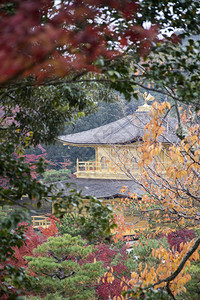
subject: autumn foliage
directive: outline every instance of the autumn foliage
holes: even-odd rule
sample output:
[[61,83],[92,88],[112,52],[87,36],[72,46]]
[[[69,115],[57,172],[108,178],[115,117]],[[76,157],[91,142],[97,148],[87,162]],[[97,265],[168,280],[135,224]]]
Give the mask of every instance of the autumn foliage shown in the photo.
[[[96,289],[96,293],[100,299],[107,299],[115,297],[121,297],[122,288],[121,283],[121,279],[123,275],[124,277],[128,278],[129,271],[126,265],[127,257],[126,247],[121,247],[123,248],[119,249],[116,247],[111,247],[107,245],[103,244],[99,244],[101,245],[96,246],[95,252],[89,255],[86,262],[100,261],[105,269],[109,270],[112,265],[112,271],[115,277],[112,282],[108,282],[105,278],[104,276],[100,278],[99,277],[98,283]],[[116,262],[115,260],[118,256],[118,260]]]
[[[134,45],[140,43],[139,49],[141,54],[145,54],[151,46],[153,41],[157,36],[157,27],[152,27],[148,31],[130,21],[134,19],[140,6],[134,1],[107,0],[109,1],[90,0],[84,1],[77,0],[69,1],[61,1],[59,4],[55,5],[54,1],[44,0],[24,0],[22,1],[10,1],[7,7],[8,1],[1,1],[0,37],[1,59],[2,63],[0,69],[0,83],[2,84],[10,82],[14,79],[25,77],[29,75],[37,77],[40,82],[45,78],[55,76],[61,77],[75,72],[90,71],[101,72],[100,64],[94,63],[101,57],[108,59],[112,59],[118,57],[129,43],[133,41]],[[113,15],[118,20],[126,23],[120,29],[114,23],[111,17]],[[111,47],[114,43],[118,43],[118,47]],[[108,9],[111,14],[106,16]],[[112,26],[110,26],[110,22],[113,22]]]
[[[19,108],[14,92],[19,93],[19,88],[32,87],[42,84],[52,85],[61,83],[61,78],[64,78],[63,83],[72,82],[86,73],[91,72],[101,73],[104,69],[105,65],[127,53],[127,47],[131,45],[134,53],[138,52],[140,56],[146,55],[152,46],[158,39],[158,26],[152,26],[147,30],[137,23],[137,14],[141,11],[138,2],[126,0],[84,0],[61,1],[55,6],[55,1],[43,0],[34,0],[10,1],[2,0],[0,6],[0,57],[1,61],[0,70],[0,86],[2,90],[2,99],[12,98],[14,109]],[[74,284],[70,297],[80,290],[85,294],[85,286],[93,288],[97,284],[96,293],[104,299],[117,299],[122,298],[121,291],[136,290],[136,296],[140,297],[140,292],[151,287],[155,289],[161,289],[166,287],[169,294],[175,295],[185,290],[185,285],[191,278],[189,272],[190,260],[195,261],[199,259],[198,247],[200,242],[199,237],[195,242],[193,231],[181,231],[157,229],[157,225],[161,223],[171,226],[195,226],[199,224],[200,213],[199,209],[200,193],[199,189],[200,169],[200,128],[198,120],[198,116],[194,116],[190,110],[182,112],[177,108],[179,119],[177,131],[178,138],[176,144],[169,141],[164,145],[159,141],[159,137],[164,135],[167,115],[170,114],[171,105],[167,102],[153,104],[151,115],[152,119],[145,127],[143,142],[138,149],[140,157],[138,167],[142,169],[142,177],[135,180],[144,190],[143,198],[138,198],[135,194],[128,197],[136,204],[136,210],[149,220],[149,228],[156,228],[158,232],[168,234],[168,240],[171,246],[170,251],[163,246],[152,250],[151,255],[159,263],[155,266],[140,262],[138,270],[132,270],[131,276],[127,276],[127,268],[125,263],[127,256],[126,252],[120,253],[121,261],[113,264],[114,257],[118,254],[115,250],[101,246],[91,258],[93,261],[88,268],[81,270],[80,277]],[[58,231],[53,219],[49,228],[43,230],[41,235],[35,233],[30,226],[25,233],[26,239],[21,248],[14,248],[16,259],[12,259],[11,264],[15,266],[27,266],[23,256],[28,255],[30,260],[29,267],[36,274],[39,270],[41,282],[34,277],[35,283],[40,284],[45,294],[48,289],[43,282],[48,274],[52,294],[56,292],[55,283],[62,293],[66,284],[59,279],[67,279],[69,288],[71,288],[70,279],[74,279],[71,273],[70,265],[78,270],[80,266],[72,259],[66,260],[66,253],[72,245],[72,240],[79,240],[65,236],[67,248],[58,247],[53,243],[57,240],[62,245],[63,239],[59,237],[54,237]],[[34,192],[34,186],[26,183],[36,175],[32,159],[37,160],[42,157],[24,156],[25,161],[33,168],[26,174],[22,174],[23,168],[18,168],[13,164],[11,169],[6,170],[5,174],[10,176],[11,188],[2,198],[12,202],[21,198],[21,195]],[[45,259],[53,264],[53,268],[45,269],[44,257],[39,258],[33,257],[33,251],[36,247],[43,252]],[[120,229],[115,236],[115,241],[122,237],[125,228],[124,219],[119,219]],[[82,253],[74,246],[72,258],[86,252],[85,241],[81,241]],[[100,263],[94,264],[97,260],[102,261],[107,270],[97,283],[97,278],[101,272]],[[48,236],[53,246],[53,252],[49,252],[44,242]],[[22,100],[21,105],[27,115],[32,111],[26,110],[26,105]],[[42,198],[43,194],[39,187],[35,194]],[[16,137],[18,133],[15,127],[10,136]],[[53,109],[61,104],[50,105],[50,114]],[[168,158],[164,163],[160,159],[163,154]],[[36,101],[35,116],[39,112]],[[1,140],[3,146],[7,137],[5,133],[5,138]],[[8,159],[2,155],[6,166]],[[6,176],[1,183],[6,185]],[[12,182],[16,182],[16,186],[12,187]],[[94,295],[92,290],[88,298]],[[53,281],[54,275],[59,280]],[[82,281],[84,274],[87,280]],[[39,263],[43,259],[44,266]],[[63,278],[63,270],[67,271]],[[48,111],[44,111],[45,118]],[[6,127],[3,119],[2,125]],[[26,175],[31,175],[29,180]],[[111,73],[116,72],[108,69]],[[65,289],[66,293],[71,291]],[[60,260],[60,250],[62,255]]]
[[184,244],[193,239],[196,237],[195,232],[192,230],[186,228],[184,229],[171,232],[167,235],[167,238],[171,248],[175,250],[176,251],[181,251],[180,245],[183,244]]
[[[126,296],[122,296],[122,291],[129,293],[130,288],[134,290],[134,295],[139,296],[142,290],[152,286],[156,289],[161,289],[165,286],[165,282],[158,283],[176,271],[184,257],[194,244],[195,234],[193,230],[184,229],[186,230],[173,231],[167,235],[167,240],[171,248],[171,250],[163,244],[159,237],[153,239],[161,246],[152,248],[152,240],[148,247],[149,241],[142,238],[133,244],[133,253],[131,257],[127,252],[127,247],[124,246],[119,248],[115,246],[102,244],[95,246],[94,251],[86,258],[81,259],[78,263],[81,267],[84,264],[101,262],[103,270],[107,270],[102,277],[101,276],[95,286],[96,295],[101,299],[106,300],[110,298],[117,299],[126,299]],[[14,266],[27,268],[28,265],[25,257],[34,255],[34,249],[45,243],[48,237],[52,237],[52,243],[54,243],[53,237],[58,235],[58,231],[56,224],[59,220],[52,216],[50,225],[47,229],[42,229],[42,233],[35,233],[32,227],[25,223],[25,241],[22,247],[15,249],[15,258],[9,261]],[[174,295],[186,291],[185,285],[191,278],[189,271],[190,267],[190,261],[197,261],[199,258],[199,254],[196,250],[185,263],[188,268],[184,268],[168,286]],[[140,255],[140,259],[137,266],[133,271],[131,267],[132,263],[135,259],[134,253],[139,253],[135,255]],[[147,264],[143,259],[143,251],[149,262],[154,261],[154,264]],[[30,276],[36,277],[34,273],[30,273]],[[140,248],[139,252],[136,251],[139,246]],[[73,259],[75,259],[76,254]]]
[[15,254],[15,258],[10,260],[10,263],[15,266],[19,267],[23,267],[25,268],[27,267],[27,263],[24,258],[24,256],[29,255],[33,255],[33,250],[39,245],[46,241],[46,237],[39,234],[35,232],[34,231],[33,227],[29,225],[26,223],[22,223],[21,225],[25,226],[25,232],[24,230],[25,240],[23,244],[24,245],[19,248],[17,247],[14,248]]
[[[50,224],[47,228],[41,229],[41,231],[35,232],[32,226],[31,226],[27,223],[23,222],[22,224],[19,224],[19,226],[24,226],[24,231],[25,241],[24,241],[22,246],[20,247],[14,247],[13,250],[15,251],[14,258],[10,259],[8,262],[14,266],[19,267],[17,268],[22,267],[26,268],[27,267],[27,263],[24,258],[24,256],[29,256],[33,255],[33,250],[46,241],[48,237],[53,236],[55,236],[58,231],[58,230],[55,223],[54,217],[50,217],[49,219],[51,223]],[[57,218],[56,221],[58,221]]]
[[[199,124],[196,122],[191,123],[191,112],[184,112],[181,121],[185,130],[175,144],[168,140],[167,146],[158,141],[158,137],[163,135],[167,129],[164,125],[165,115],[172,108],[168,102],[165,102],[160,104],[156,103],[152,104],[154,108],[151,113],[153,119],[145,127],[146,132],[144,136],[144,142],[140,148],[141,158],[139,164],[143,169],[141,182],[144,188],[150,195],[143,198],[141,202],[143,207],[147,204],[145,208],[148,212],[148,204],[155,204],[159,208],[154,210],[158,222],[160,217],[168,223],[177,221],[182,225],[186,222],[192,224],[197,224],[199,219],[199,174],[199,146],[200,142],[199,135]],[[166,153],[166,163],[160,163],[160,155],[162,152]]]
[[48,219],[49,222],[50,220],[50,224],[47,228],[43,228],[42,231],[42,233],[45,238],[47,238],[51,236],[55,236],[58,232],[58,229],[55,222],[59,222],[59,221],[56,217],[52,216],[51,215]]

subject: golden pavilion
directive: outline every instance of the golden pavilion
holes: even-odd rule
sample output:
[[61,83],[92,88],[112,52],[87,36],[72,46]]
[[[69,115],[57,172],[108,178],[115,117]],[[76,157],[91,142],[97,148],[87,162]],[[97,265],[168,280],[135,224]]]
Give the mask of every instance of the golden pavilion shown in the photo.
[[[138,107],[134,114],[127,116],[116,121],[100,127],[78,133],[59,136],[58,139],[63,145],[80,147],[93,147],[95,150],[95,159],[92,161],[81,161],[77,157],[76,174],[75,172],[76,178],[69,181],[75,184],[78,189],[82,190],[83,195],[89,195],[105,199],[123,196],[121,192],[121,187],[125,185],[130,192],[140,195],[145,192],[132,180],[132,177],[139,178],[141,170],[138,168],[137,161],[139,157],[138,148],[143,141],[144,129],[145,125],[150,121],[149,112],[152,108],[152,106],[147,104],[147,101],[155,99],[149,94],[145,93],[144,96],[145,100],[145,104]],[[166,129],[159,138],[159,141],[166,144],[166,150],[170,142],[177,142],[176,129],[177,120],[173,118],[168,117],[163,121]],[[163,163],[167,163],[167,157],[163,151],[160,158]],[[57,184],[62,186],[62,182]]]

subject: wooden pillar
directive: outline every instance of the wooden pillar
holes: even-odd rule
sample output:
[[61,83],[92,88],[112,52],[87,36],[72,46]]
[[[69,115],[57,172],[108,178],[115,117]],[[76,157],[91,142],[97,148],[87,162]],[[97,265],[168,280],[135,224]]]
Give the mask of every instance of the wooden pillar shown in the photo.
[[79,172],[79,159],[77,157],[77,172]]

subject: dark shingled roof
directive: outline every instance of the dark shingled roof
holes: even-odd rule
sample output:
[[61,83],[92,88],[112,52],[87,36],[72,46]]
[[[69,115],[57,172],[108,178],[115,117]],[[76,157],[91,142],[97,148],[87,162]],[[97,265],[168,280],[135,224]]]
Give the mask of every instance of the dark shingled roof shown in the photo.
[[[82,190],[82,195],[85,196],[92,196],[100,199],[103,198],[109,198],[122,197],[127,195],[127,192],[123,193],[121,193],[121,187],[126,186],[131,193],[135,193],[139,196],[140,196],[145,193],[141,188],[141,187],[132,181],[126,180],[122,180],[100,179],[83,179],[79,178],[77,179],[71,179],[67,181],[64,181],[56,183],[56,185],[59,190],[64,189],[64,193],[65,195],[69,195],[69,190],[72,189],[76,188],[78,191]],[[66,187],[65,183],[69,183],[71,184],[70,188]]]
[[[135,111],[134,115],[130,115],[116,121],[100,127],[93,129],[73,134],[66,135],[58,137],[58,140],[64,143],[71,145],[80,145],[85,146],[89,145],[118,144],[126,144],[134,142],[142,139],[144,134],[144,126],[149,122],[150,118],[147,112]],[[159,141],[164,142],[177,142],[177,137],[175,133],[176,130],[177,120],[174,118],[167,117],[162,124],[167,128],[164,132],[163,135],[159,137]]]

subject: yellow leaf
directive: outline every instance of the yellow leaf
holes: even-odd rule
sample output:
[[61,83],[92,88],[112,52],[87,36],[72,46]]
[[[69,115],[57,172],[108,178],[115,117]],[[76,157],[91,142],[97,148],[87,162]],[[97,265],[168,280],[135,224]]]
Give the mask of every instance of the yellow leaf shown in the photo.
[[183,291],[186,292],[186,288],[184,287],[183,286]]

